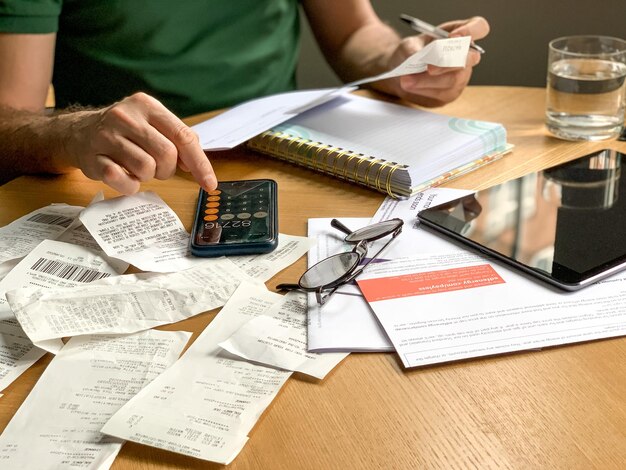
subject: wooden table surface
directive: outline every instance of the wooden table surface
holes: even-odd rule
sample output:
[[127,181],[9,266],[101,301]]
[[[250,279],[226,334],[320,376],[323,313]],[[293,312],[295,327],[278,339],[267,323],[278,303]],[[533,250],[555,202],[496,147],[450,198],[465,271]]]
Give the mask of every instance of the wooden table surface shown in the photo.
[[[626,468],[626,337],[471,360],[404,371],[394,353],[352,353],[322,382],[296,374],[290,379],[252,431],[248,443],[229,469],[312,469],[529,468]],[[614,148],[626,152],[626,142],[576,143],[560,141],[549,136],[543,127],[544,89],[516,87],[469,87],[457,101],[435,112],[503,123],[515,148],[508,157],[450,183],[449,187],[479,189],[603,148]],[[219,179],[273,178],[278,182],[280,231],[305,236],[308,217],[372,216],[384,198],[379,193],[243,150],[210,155]],[[22,177],[0,187],[0,226],[33,210],[54,202],[84,205],[102,188],[108,198],[116,193],[76,172],[62,176]],[[113,465],[113,469],[136,469],[219,468],[219,465],[128,442]],[[188,230],[191,225],[198,185],[187,175],[181,173],[166,182],[154,181],[143,185],[143,190],[155,190],[177,213]],[[49,353],[4,391],[0,403],[0,430],[5,427],[51,359]],[[200,332],[217,312],[211,311],[164,329]],[[270,290],[279,282],[294,282],[305,268],[304,258],[266,283]]]

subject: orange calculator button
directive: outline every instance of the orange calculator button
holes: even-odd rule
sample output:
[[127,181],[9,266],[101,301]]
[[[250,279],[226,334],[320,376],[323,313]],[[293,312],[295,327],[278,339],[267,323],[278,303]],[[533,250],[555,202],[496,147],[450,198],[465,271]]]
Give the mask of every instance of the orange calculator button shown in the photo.
[[216,189],[216,190],[209,191],[206,193],[212,196],[213,196],[221,194],[221,190]]
[[207,204],[206,202],[206,207],[209,208],[216,208],[220,206],[219,202],[208,202]]
[[209,196],[208,198],[207,196],[207,201],[219,201],[220,199],[220,197],[218,196]]
[[215,208],[209,208],[204,211],[206,215],[207,214],[217,214],[219,210]]
[[204,217],[204,221],[210,222],[208,221],[213,221],[217,220],[218,217],[215,215],[207,215]]

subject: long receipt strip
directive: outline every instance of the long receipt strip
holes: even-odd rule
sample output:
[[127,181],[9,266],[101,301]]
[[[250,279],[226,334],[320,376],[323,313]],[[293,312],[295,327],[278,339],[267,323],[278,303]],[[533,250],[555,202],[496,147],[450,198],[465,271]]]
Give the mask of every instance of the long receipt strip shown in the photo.
[[307,110],[350,92],[359,85],[375,81],[425,71],[428,64],[443,67],[464,67],[470,42],[470,37],[460,37],[434,41],[408,58],[396,68],[383,74],[347,84],[342,87],[318,90],[308,90],[281,94],[250,101],[192,127],[198,135],[202,146],[206,150],[219,150],[230,149],[275,126]]
[[118,334],[131,333],[183,320],[199,313],[222,306],[242,280],[249,278],[227,258],[221,258],[191,269],[166,275],[146,273],[105,278],[77,289],[38,290],[29,288],[7,292],[7,299],[20,324],[32,342],[46,350],[51,340],[64,337],[88,334]]
[[109,468],[124,442],[119,439],[106,437],[99,431],[103,424],[124,404],[141,389],[176,360],[191,335],[186,332],[168,332],[151,330],[129,336],[109,336],[72,338],[48,366],[34,388],[14,416],[0,437],[0,467],[27,470]]
[[[34,346],[16,320],[7,303],[4,295],[7,290],[29,285],[36,285],[45,288],[78,285],[108,275],[115,275],[126,270],[129,265],[106,256],[78,220],[78,216],[83,207],[60,204],[53,204],[32,212],[4,227],[0,228],[0,259],[4,261],[0,265],[0,330],[0,390],[6,388],[29,367],[45,354],[44,350]],[[55,350],[62,344],[57,341]]]
[[292,372],[290,372],[247,362],[225,352],[217,344],[227,339],[243,325],[281,300],[283,296],[268,291],[262,286],[244,283],[236,291],[225,306],[195,341],[179,361],[134,397],[113,416],[102,429],[104,433],[124,439],[223,464],[227,464],[234,459],[248,440],[247,435],[265,409],[271,402]]
[[273,251],[269,253],[258,255],[230,256],[227,258],[236,265],[250,277],[260,282],[266,282],[276,274],[292,264],[309,251],[316,241],[315,239],[283,234],[279,234],[279,239],[277,248]]
[[32,212],[16,220],[0,229],[0,264],[12,260],[24,257],[44,239],[55,239],[65,231],[84,208],[80,206],[72,206],[64,204],[52,204]]
[[[0,345],[0,390],[4,389],[29,367],[45,354],[45,350],[35,346],[18,323],[4,297],[5,292],[10,289],[31,285],[48,290],[64,286],[77,286],[101,278],[118,275],[118,271],[99,256],[83,247],[52,240],[44,240],[19,262],[0,283]],[[57,351],[64,345],[59,338],[46,343],[46,349]]]
[[0,319],[14,319],[15,317],[6,300],[5,295],[7,291],[26,287],[50,289],[73,287],[86,284],[93,281],[120,274],[117,268],[109,264],[107,260],[88,249],[81,246],[53,240],[44,240],[38,245],[11,270],[4,279],[0,280]]
[[[228,258],[219,258],[207,260],[190,269],[173,273],[143,273],[104,278],[82,286],[80,290],[71,288],[47,290],[31,287],[13,290],[7,293],[7,298],[12,311],[31,341],[50,352],[57,352],[49,345],[60,338],[85,334],[131,333],[183,320],[197,314],[222,306],[243,279],[263,283],[276,271],[284,269],[308,249],[310,242],[306,237],[286,237],[282,254],[276,252],[252,257],[237,257],[236,261],[256,278],[251,277]],[[249,259],[255,259],[257,263],[251,263]]]
[[360,287],[394,345],[405,367],[412,367],[483,356],[626,335],[626,276],[623,272],[580,291],[564,295],[547,288],[489,260],[458,249],[456,253],[430,254],[397,260],[374,266],[358,280]]
[[346,357],[348,353],[332,353],[320,354],[307,352],[307,336],[306,319],[307,305],[306,294],[298,292],[291,292],[261,315],[256,316],[240,328],[229,338],[219,344],[224,349],[245,359],[291,371],[296,371],[322,379],[341,361]]

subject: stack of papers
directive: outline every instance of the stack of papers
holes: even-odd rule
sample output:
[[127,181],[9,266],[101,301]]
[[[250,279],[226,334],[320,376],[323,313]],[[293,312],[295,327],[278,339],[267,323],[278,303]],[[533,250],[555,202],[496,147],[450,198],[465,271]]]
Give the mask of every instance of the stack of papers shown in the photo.
[[[357,280],[358,289],[354,286],[342,287],[328,303],[320,308],[312,297],[309,307],[309,346],[319,350],[389,350],[381,340],[384,336],[407,368],[472,358],[626,335],[626,274],[620,273],[585,289],[569,294],[549,289],[488,257],[471,253],[446,239],[420,228],[416,213],[425,208],[467,195],[468,191],[437,189],[420,193],[408,200],[386,199],[370,222],[374,223],[396,217],[405,220],[404,230],[381,256],[384,262],[370,264]],[[350,250],[352,246],[342,242],[343,234],[331,228],[329,220],[312,219],[309,224],[310,236],[318,236],[318,246],[309,256],[310,264],[329,254]],[[344,224],[353,229],[368,225],[361,219],[341,219]],[[354,328],[361,333],[357,339],[351,334]],[[355,328],[357,313],[362,324]]]

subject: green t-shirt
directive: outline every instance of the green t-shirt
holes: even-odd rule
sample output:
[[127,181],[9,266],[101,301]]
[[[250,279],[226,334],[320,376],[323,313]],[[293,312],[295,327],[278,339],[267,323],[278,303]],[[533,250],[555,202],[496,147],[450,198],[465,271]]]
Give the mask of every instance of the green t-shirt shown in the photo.
[[0,0],[0,31],[19,33],[57,33],[53,82],[57,107],[62,108],[72,104],[99,106],[108,105],[137,91],[144,91],[156,97],[175,113],[184,116],[233,105],[252,98],[294,89],[299,37],[298,0],[186,0],[177,2],[162,0]]

